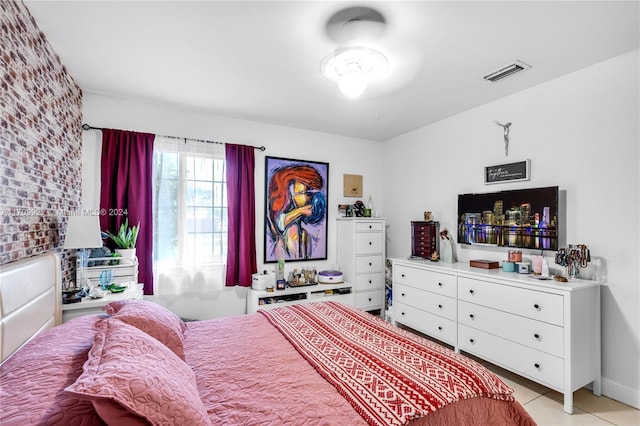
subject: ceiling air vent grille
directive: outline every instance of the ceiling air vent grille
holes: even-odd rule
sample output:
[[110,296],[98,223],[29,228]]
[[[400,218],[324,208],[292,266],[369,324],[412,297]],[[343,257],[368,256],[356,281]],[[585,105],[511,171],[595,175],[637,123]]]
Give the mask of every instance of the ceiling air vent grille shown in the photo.
[[501,67],[496,70],[489,73],[482,78],[488,81],[494,82],[514,74],[526,70],[532,67],[520,61],[515,61],[515,62],[505,65]]

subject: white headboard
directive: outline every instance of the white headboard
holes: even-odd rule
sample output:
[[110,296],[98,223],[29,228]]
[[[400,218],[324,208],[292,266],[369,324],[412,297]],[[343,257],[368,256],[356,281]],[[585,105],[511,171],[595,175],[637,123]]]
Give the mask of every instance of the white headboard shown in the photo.
[[58,254],[48,253],[0,266],[0,361],[4,361],[20,347],[41,332],[61,323],[61,266]]

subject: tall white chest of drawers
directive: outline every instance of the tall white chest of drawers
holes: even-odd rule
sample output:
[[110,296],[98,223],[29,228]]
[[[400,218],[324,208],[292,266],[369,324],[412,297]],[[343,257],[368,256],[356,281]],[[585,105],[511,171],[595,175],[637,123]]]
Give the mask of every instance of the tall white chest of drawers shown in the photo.
[[355,306],[366,311],[377,310],[384,311],[385,293],[385,219],[357,217],[359,218],[337,218],[337,260],[344,280],[354,284],[355,292]]
[[529,276],[495,270],[489,271],[470,267],[466,264],[434,264],[423,261],[396,259],[393,263],[393,317],[395,322],[405,325],[451,345],[456,349],[472,354],[560,392],[564,393],[564,412],[573,412],[573,391],[592,382],[594,394],[600,395],[601,380],[600,333],[600,282],[573,280],[568,283],[535,280]]

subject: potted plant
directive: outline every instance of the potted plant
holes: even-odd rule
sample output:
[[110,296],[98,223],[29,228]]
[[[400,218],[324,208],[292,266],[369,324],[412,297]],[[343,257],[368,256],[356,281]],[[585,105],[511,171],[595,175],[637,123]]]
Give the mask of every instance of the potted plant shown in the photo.
[[116,252],[120,253],[120,256],[124,258],[133,258],[136,253],[135,247],[140,227],[140,223],[130,228],[128,224],[128,219],[125,219],[125,223],[122,223],[117,234],[106,231],[107,236],[117,245]]

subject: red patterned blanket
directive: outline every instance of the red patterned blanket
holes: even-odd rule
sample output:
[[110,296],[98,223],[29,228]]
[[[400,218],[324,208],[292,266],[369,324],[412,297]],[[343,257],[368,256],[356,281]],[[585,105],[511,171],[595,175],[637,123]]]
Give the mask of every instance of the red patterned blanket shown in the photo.
[[513,401],[512,390],[495,375],[474,361],[439,345],[392,326],[381,319],[347,306],[332,302],[288,306],[271,310],[260,311],[291,343],[352,405],[370,425],[402,425],[459,400],[482,396],[500,400]]

